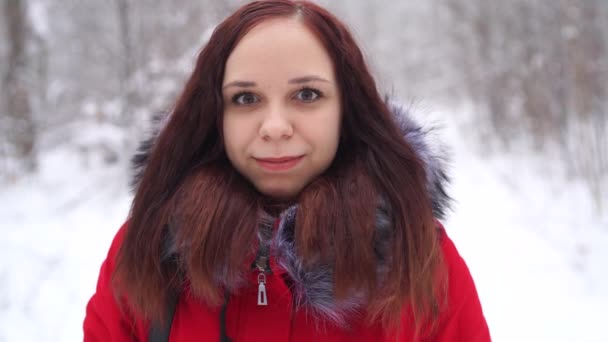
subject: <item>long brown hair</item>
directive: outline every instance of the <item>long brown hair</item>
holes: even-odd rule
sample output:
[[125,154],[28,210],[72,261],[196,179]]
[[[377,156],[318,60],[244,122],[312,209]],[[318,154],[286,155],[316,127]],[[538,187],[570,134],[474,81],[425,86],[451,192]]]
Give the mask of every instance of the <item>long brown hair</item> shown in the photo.
[[[136,312],[149,319],[162,319],[167,292],[183,286],[180,275],[184,273],[192,293],[214,306],[220,302],[220,290],[214,277],[220,274],[231,283],[238,283],[248,269],[246,261],[252,254],[259,219],[265,200],[231,165],[225,154],[222,133],[222,83],[226,60],[240,39],[255,25],[270,18],[285,17],[297,18],[318,36],[331,56],[342,96],[343,119],[340,144],[335,159],[329,169],[305,188],[299,196],[295,238],[297,253],[304,260],[332,255],[334,262],[334,289],[337,299],[343,298],[354,290],[369,294],[369,320],[380,320],[388,327],[396,327],[405,308],[413,309],[416,324],[436,316],[438,266],[442,265],[423,163],[403,137],[387,105],[380,95],[360,50],[346,27],[330,13],[311,2],[277,0],[254,2],[244,5],[217,27],[198,57],[195,68],[164,127],[155,142],[133,200],[128,228],[120,250],[114,276],[116,292],[125,296]],[[389,271],[380,283],[376,278],[376,258],[373,247],[376,208],[379,196],[384,198],[390,207],[393,222]],[[165,262],[163,258],[169,233],[180,248],[178,263]]]

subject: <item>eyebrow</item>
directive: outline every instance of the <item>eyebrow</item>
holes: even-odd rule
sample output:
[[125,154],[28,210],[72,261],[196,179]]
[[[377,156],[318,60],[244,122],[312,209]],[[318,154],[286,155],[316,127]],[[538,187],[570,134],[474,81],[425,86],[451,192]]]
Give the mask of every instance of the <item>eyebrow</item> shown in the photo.
[[[299,77],[288,80],[288,84],[301,84],[316,81],[331,83],[330,81],[324,78],[318,76],[312,75],[307,76]],[[257,83],[250,81],[237,80],[228,83],[222,87],[225,88],[231,87],[235,87],[248,88],[255,87]]]
[[246,88],[255,87],[256,85],[256,83],[255,82],[247,81],[232,81],[234,82],[230,82],[223,86],[224,89],[230,87],[239,87]]
[[287,82],[290,84],[299,84],[306,83],[314,81],[319,81],[328,83],[332,83],[330,81],[321,77],[313,75],[308,75],[310,76],[305,76],[292,79],[291,79]]

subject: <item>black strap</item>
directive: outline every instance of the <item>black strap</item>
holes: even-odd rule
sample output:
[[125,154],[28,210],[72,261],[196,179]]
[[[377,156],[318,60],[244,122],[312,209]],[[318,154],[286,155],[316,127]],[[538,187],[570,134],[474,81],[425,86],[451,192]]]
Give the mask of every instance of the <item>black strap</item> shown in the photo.
[[[179,296],[179,294],[175,292],[171,292],[167,298],[166,315],[166,322],[154,321],[152,322],[149,333],[148,342],[168,342],[169,340],[172,323],[174,316]],[[229,291],[225,290],[225,295],[224,302],[221,309],[220,318],[220,342],[233,342],[227,335],[226,322],[226,312],[230,295]]]
[[225,290],[224,293],[225,295],[224,302],[221,309],[220,318],[220,342],[232,342],[232,340],[228,337],[227,333],[226,324],[226,312],[229,300],[230,294],[228,290]]
[[168,295],[166,305],[166,318],[164,322],[157,321],[153,321],[151,325],[149,333],[148,342],[168,342],[170,334],[172,324],[176,308],[179,296],[179,293],[171,291]]

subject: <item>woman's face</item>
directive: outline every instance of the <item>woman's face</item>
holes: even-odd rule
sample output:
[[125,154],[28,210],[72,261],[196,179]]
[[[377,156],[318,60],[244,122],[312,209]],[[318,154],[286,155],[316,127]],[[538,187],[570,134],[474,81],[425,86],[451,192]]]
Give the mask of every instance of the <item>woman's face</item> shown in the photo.
[[223,123],[224,142],[227,155],[233,166],[253,184],[262,194],[279,199],[291,199],[316,177],[325,171],[333,160],[338,146],[341,121],[340,95],[332,62],[329,55],[315,35],[296,19],[270,19],[258,24],[241,39],[227,60],[222,88],[224,104]]

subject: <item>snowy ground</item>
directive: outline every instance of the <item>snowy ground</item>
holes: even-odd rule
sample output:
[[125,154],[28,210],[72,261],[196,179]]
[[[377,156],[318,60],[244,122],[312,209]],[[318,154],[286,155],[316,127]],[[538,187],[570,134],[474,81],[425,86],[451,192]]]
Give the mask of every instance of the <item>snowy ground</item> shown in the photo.
[[[453,178],[452,195],[459,201],[445,226],[467,262],[474,276],[494,341],[562,341],[593,342],[608,341],[604,325],[608,315],[608,275],[604,270],[608,264],[608,214],[602,219],[592,213],[590,199],[581,184],[568,184],[521,156],[481,159],[467,149],[455,129],[446,129],[440,136],[453,148]],[[94,290],[98,270],[113,235],[128,213],[130,199],[125,172],[121,166],[85,168],[73,151],[63,149],[45,155],[40,175],[0,189],[0,337],[0,341],[82,341],[82,323],[86,302]]]

